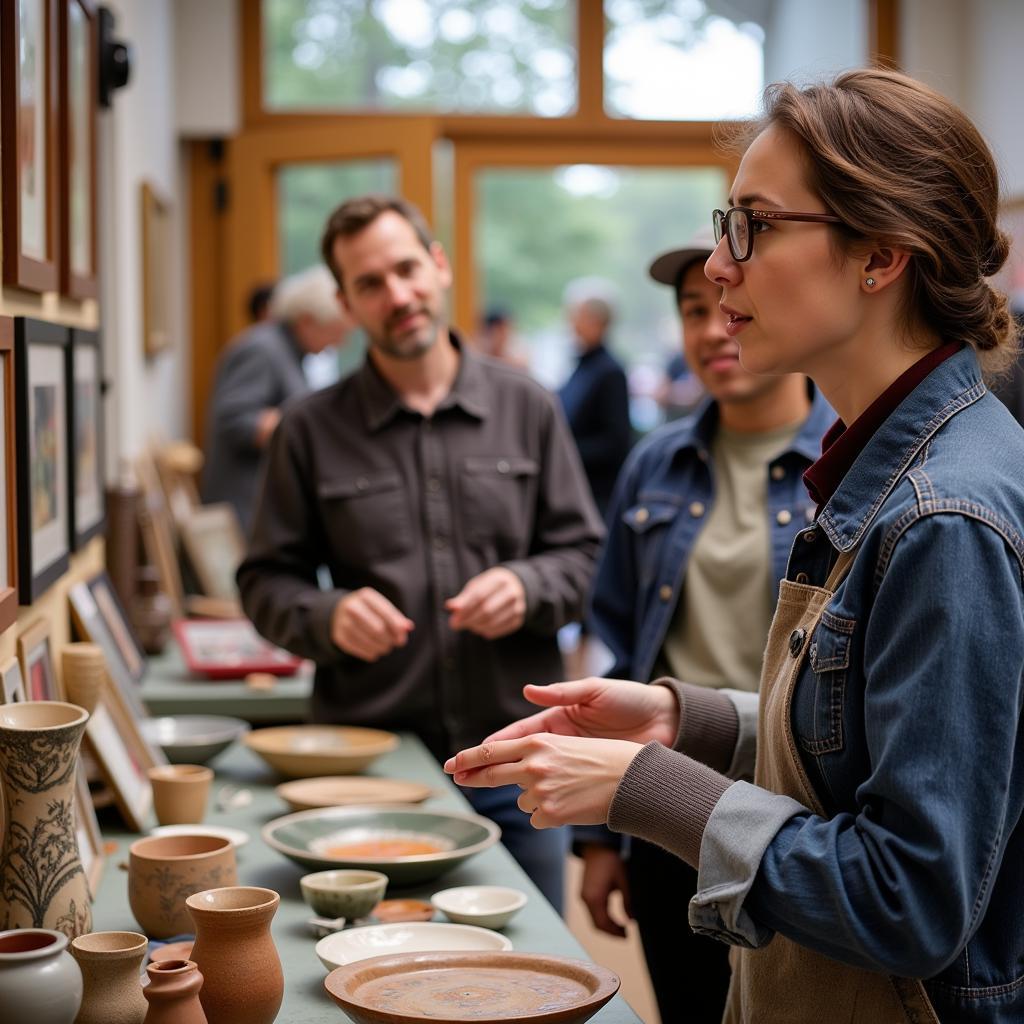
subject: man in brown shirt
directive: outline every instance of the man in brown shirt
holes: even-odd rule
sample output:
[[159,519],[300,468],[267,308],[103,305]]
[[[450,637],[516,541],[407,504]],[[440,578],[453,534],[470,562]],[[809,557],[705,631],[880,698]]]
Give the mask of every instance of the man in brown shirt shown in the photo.
[[[248,556],[237,573],[244,609],[265,637],[317,662],[313,702],[314,720],[413,730],[441,760],[531,710],[520,693],[524,682],[547,683],[564,677],[555,632],[580,616],[602,532],[571,437],[552,396],[521,372],[470,353],[448,328],[443,303],[452,278],[445,255],[414,206],[386,196],[346,201],[329,219],[323,242],[324,258],[337,278],[341,303],[370,339],[367,360],[354,375],[305,399],[286,413],[273,438]],[[506,844],[552,902],[560,908],[566,835],[535,832],[516,804],[518,788],[466,791],[478,810],[500,822]],[[332,589],[317,587],[317,568],[327,566]]]

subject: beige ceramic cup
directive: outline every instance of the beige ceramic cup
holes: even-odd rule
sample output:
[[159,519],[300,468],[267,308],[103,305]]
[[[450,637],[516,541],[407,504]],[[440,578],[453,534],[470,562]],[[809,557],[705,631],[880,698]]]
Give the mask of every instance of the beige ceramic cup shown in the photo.
[[213,777],[212,769],[199,765],[174,764],[155,767],[147,772],[152,785],[154,808],[160,825],[185,824],[195,824],[203,821]]

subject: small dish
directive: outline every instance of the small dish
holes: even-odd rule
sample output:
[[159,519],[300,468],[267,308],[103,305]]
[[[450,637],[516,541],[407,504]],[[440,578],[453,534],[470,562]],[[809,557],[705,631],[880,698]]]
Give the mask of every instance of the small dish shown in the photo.
[[461,951],[492,952],[512,949],[512,944],[507,938],[489,930],[470,926],[445,923],[420,922],[368,925],[334,933],[319,941],[315,948],[316,954],[327,970],[368,958],[388,954],[429,952],[434,951]]
[[299,880],[304,901],[321,917],[355,919],[367,916],[380,902],[385,892],[388,882],[387,876],[380,872],[364,870],[328,870],[305,875]]
[[321,777],[292,780],[275,787],[277,793],[295,812],[333,806],[401,804],[408,805],[421,803],[434,793],[431,787],[417,782],[382,778],[325,776]]
[[249,842],[250,838],[249,833],[237,828],[208,824],[174,824],[153,827],[149,834],[155,836],[166,836],[189,835],[209,836],[228,839],[236,851]]
[[250,730],[249,723],[241,719],[227,716],[207,715],[174,715],[140,719],[140,730],[147,741],[160,747],[170,762],[176,764],[204,764],[215,757]]
[[352,774],[363,770],[376,758],[395,749],[400,739],[393,733],[370,728],[323,725],[299,725],[261,728],[246,734],[244,743],[282,775],[291,778],[305,778],[316,776]]
[[431,899],[432,904],[454,922],[494,929],[503,928],[527,902],[526,894],[512,887],[485,886],[462,886],[436,892]]
[[388,923],[422,921],[429,921],[434,917],[435,911],[434,906],[430,903],[422,900],[405,898],[385,900],[378,904],[373,912],[376,919],[382,923]]
[[194,940],[181,940],[183,941],[170,942],[159,945],[153,950],[149,957],[150,962],[160,962],[170,960],[189,960],[194,943]]

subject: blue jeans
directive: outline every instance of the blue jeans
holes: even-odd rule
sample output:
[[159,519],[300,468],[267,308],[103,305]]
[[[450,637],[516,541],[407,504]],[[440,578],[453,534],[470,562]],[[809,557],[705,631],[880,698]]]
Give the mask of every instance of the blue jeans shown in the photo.
[[541,830],[534,829],[528,816],[516,805],[521,789],[514,785],[493,788],[460,788],[462,793],[469,800],[476,812],[491,819],[501,827],[503,844],[559,914],[563,911],[565,865],[570,843],[570,830],[565,827]]

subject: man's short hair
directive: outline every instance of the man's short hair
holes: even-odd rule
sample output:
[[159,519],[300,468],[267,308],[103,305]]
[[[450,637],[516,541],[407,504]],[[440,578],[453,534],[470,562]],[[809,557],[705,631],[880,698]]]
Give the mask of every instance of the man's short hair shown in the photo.
[[269,312],[272,319],[287,324],[294,323],[301,315],[310,315],[321,323],[328,323],[342,316],[334,282],[325,267],[317,265],[285,278],[275,286],[269,305]]
[[431,230],[422,214],[415,205],[400,197],[381,194],[370,194],[347,200],[334,210],[328,218],[321,241],[321,253],[324,261],[340,287],[344,287],[340,268],[336,265],[333,254],[334,244],[337,238],[349,238],[358,234],[386,212],[395,212],[411,225],[424,248],[429,250],[434,241]]

